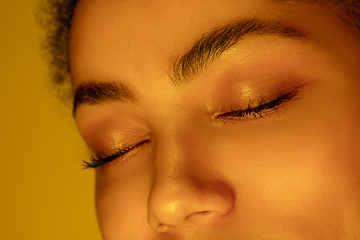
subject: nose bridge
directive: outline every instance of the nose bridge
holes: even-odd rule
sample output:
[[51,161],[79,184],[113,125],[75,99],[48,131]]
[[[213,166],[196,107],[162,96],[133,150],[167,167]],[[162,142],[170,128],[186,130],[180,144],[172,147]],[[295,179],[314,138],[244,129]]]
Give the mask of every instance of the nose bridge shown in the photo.
[[[166,136],[156,141],[156,149],[154,159],[154,164],[155,170],[153,187],[152,188],[151,197],[157,198],[156,194],[161,193],[162,197],[161,201],[165,204],[165,201],[169,204],[169,210],[174,207],[175,202],[178,201],[175,198],[179,197],[178,191],[190,190],[189,188],[195,187],[196,177],[192,173],[192,164],[195,165],[196,161],[192,155],[192,148],[196,148],[196,146],[189,146],[190,140],[189,138],[187,143],[183,140],[187,137],[182,135],[174,130],[167,132]],[[173,197],[173,200],[168,199]],[[165,194],[167,199],[165,200]],[[160,199],[156,199],[158,202]]]
[[[173,129],[167,131],[166,135],[156,140],[156,149],[154,159],[155,169],[157,173],[156,178],[159,180],[163,178],[177,178],[187,171],[185,170],[191,157],[192,148],[196,148],[196,146],[188,146],[191,141],[190,136],[185,136],[185,134]],[[182,132],[187,132],[184,128]]]
[[213,167],[206,166],[206,157],[203,139],[193,130],[181,128],[181,131],[167,131],[166,136],[156,141],[156,148],[154,158],[154,165],[155,171],[153,185],[149,194],[148,205],[148,216],[149,224],[155,231],[166,231],[173,227],[181,227],[190,224],[198,224],[207,219],[216,215],[219,216],[227,213],[232,209],[234,202],[234,197],[230,187],[225,183],[224,179],[219,178]]
[[203,160],[199,155],[205,155],[206,149],[202,148],[205,143],[202,139],[202,135],[198,134],[196,129],[191,129],[184,125],[176,128],[174,127],[167,129],[166,133],[156,139],[156,143],[154,159],[155,173],[154,179],[155,179],[154,185],[164,186],[170,189],[174,189],[183,184],[185,184],[184,181],[188,184],[194,184],[202,178],[201,174],[198,170],[202,168]]

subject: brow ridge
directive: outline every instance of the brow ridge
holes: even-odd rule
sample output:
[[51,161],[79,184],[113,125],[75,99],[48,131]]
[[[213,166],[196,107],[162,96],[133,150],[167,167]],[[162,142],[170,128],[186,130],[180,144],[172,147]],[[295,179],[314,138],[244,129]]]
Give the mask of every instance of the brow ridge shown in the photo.
[[119,82],[91,82],[89,83],[84,83],[79,86],[76,90],[73,103],[73,112],[75,112],[79,105],[84,104],[96,105],[99,104],[104,104],[111,101],[119,101],[124,102],[128,101],[132,102],[136,101],[136,98],[134,92],[130,90],[127,86]]
[[189,51],[175,59],[172,64],[172,71],[168,75],[174,84],[178,86],[179,85],[189,81],[189,80],[216,60],[225,52],[230,49],[246,36],[253,35],[278,35],[282,37],[286,37],[300,39],[304,39],[305,35],[298,29],[283,24],[278,21],[266,21],[254,18],[250,19],[247,19],[220,27],[207,34],[205,34],[193,44]]

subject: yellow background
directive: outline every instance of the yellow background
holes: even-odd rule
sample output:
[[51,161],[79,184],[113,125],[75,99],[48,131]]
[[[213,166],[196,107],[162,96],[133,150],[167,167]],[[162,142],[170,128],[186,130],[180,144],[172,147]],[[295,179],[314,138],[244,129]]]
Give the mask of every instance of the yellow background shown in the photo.
[[94,174],[92,170],[82,170],[81,165],[81,160],[87,157],[86,147],[77,133],[70,109],[66,107],[56,99],[48,83],[48,77],[45,63],[40,54],[39,50],[41,31],[35,22],[35,8],[39,5],[39,0],[0,0],[0,107],[0,240],[94,240],[101,239],[95,217],[94,202]]

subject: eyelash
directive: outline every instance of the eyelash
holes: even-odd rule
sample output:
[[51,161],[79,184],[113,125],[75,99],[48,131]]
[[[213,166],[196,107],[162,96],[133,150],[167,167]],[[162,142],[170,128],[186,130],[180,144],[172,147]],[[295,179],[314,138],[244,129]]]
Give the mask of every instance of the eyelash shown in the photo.
[[263,117],[269,114],[280,107],[283,104],[291,100],[295,100],[300,98],[294,98],[297,94],[298,90],[297,90],[290,92],[283,95],[278,95],[278,97],[274,100],[259,105],[255,107],[250,107],[250,103],[246,109],[242,109],[240,110],[234,109],[228,112],[220,114],[214,117],[217,119],[223,119],[224,123],[225,123],[229,120],[250,120],[247,118],[252,118],[252,117],[256,118],[254,119]]
[[88,161],[83,160],[83,167],[84,169],[93,168],[104,167],[104,165],[113,161],[117,159],[121,160],[124,156],[132,150],[139,147],[143,144],[149,141],[150,140],[146,140],[137,144],[129,146],[124,146],[116,151],[117,152],[111,155],[103,155],[100,157],[96,157],[98,158],[93,157]]

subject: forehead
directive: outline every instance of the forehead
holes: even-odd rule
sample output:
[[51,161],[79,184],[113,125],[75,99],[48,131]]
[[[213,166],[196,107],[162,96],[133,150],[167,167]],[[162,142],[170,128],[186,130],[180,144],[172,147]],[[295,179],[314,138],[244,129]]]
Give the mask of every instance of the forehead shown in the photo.
[[[243,19],[260,18],[258,19],[277,21],[301,28],[306,28],[309,33],[313,32],[320,35],[322,30],[318,28],[312,28],[312,23],[321,21],[321,14],[328,14],[324,6],[299,2],[295,3],[286,1],[262,0],[210,0],[206,1],[200,0],[185,1],[181,0],[154,1],[128,0],[118,1],[114,0],[91,0],[79,2],[73,19],[70,42],[70,61],[71,71],[75,87],[83,82],[96,79],[122,79],[126,80],[144,79],[144,75],[149,79],[163,79],[174,59],[189,49],[194,42],[206,33],[211,31],[215,28]],[[325,25],[331,25],[331,16],[323,19]]]

